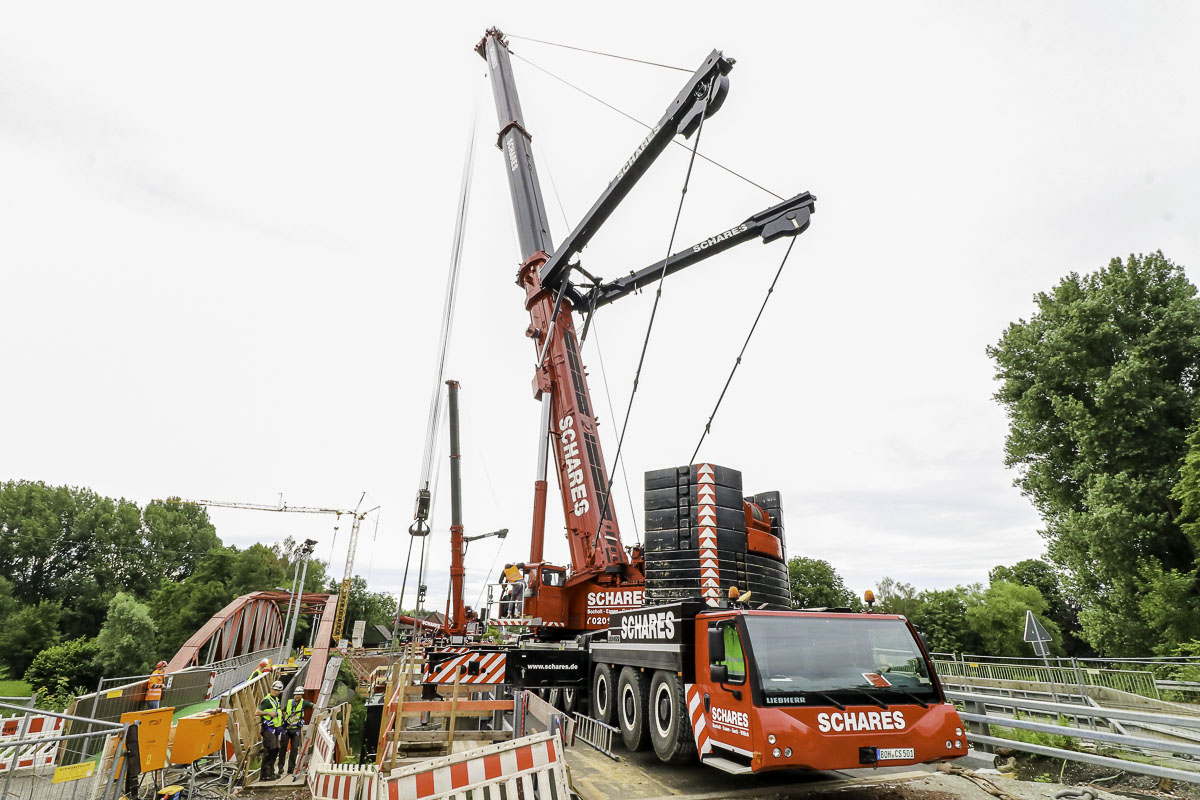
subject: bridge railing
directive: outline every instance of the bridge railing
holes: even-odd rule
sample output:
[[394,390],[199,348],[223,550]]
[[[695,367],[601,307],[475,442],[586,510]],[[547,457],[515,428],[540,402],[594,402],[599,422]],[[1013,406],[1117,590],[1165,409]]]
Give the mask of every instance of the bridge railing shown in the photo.
[[[947,697],[962,707],[960,714],[967,726],[967,738],[973,747],[989,752],[999,747],[1055,758],[1059,758],[1200,785],[1200,742],[1200,717],[1186,716],[1049,701],[978,692],[946,691]],[[1060,742],[1058,737],[1092,743],[1085,750],[1054,746]],[[994,735],[996,727],[1044,735],[1020,737]],[[1142,735],[1130,735],[1129,728],[1141,730]]]
[[940,676],[988,679],[1021,682],[1032,682],[1070,686],[1097,686],[1153,698],[1160,699],[1159,683],[1154,672],[1146,669],[1120,668],[1094,667],[1078,660],[1054,660],[1049,664],[1015,659],[995,660],[965,654],[959,659],[934,658],[934,667]]

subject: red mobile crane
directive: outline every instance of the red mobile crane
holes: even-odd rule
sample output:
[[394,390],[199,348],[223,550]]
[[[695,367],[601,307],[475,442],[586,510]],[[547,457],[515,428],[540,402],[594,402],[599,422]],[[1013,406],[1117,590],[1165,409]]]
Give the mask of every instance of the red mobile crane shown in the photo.
[[[790,590],[773,582],[769,569],[783,563],[782,520],[778,492],[743,498],[740,473],[707,463],[646,473],[647,551],[626,555],[610,505],[608,482],[574,327],[573,310],[588,313],[639,288],[744,241],[798,235],[808,228],[816,198],[804,192],[625,278],[580,289],[569,282],[575,257],[677,133],[690,137],[723,103],[733,62],[717,50],[710,54],[565,242],[553,248],[504,37],[493,27],[476,48],[488,63],[501,127],[498,144],[504,155],[524,260],[517,275],[532,322],[526,332],[538,351],[533,389],[542,404],[530,561],[520,567],[528,584],[525,607],[535,634],[512,648],[430,654],[424,682],[504,682],[516,688],[553,688],[567,711],[586,701],[591,716],[619,727],[627,748],[652,747],[664,763],[694,759],[734,774],[781,768],[839,769],[867,765],[900,765],[952,759],[964,754],[967,745],[961,720],[944,694],[927,652],[909,621],[894,615],[849,613],[847,609],[769,610],[790,607]],[[548,446],[552,438],[571,555],[572,571],[543,562]],[[752,565],[763,589],[720,597]]]
[[[527,586],[524,610],[544,637],[572,635],[582,631],[607,629],[610,612],[640,607],[644,601],[645,565],[638,549],[630,557],[623,546],[609,493],[610,483],[602,453],[588,384],[583,369],[573,312],[578,308],[588,314],[661,278],[743,242],[759,237],[765,242],[806,230],[816,199],[807,191],[626,277],[582,290],[568,280],[576,257],[678,132],[689,137],[724,101],[734,61],[713,50],[567,239],[556,249],[552,243],[530,143],[512,73],[509,50],[501,32],[491,28],[475,49],[488,63],[500,127],[498,145],[505,154],[519,241],[525,259],[516,275],[531,319],[526,332],[538,352],[532,389],[542,405],[538,431],[539,449],[529,561],[522,566]],[[543,556],[547,494],[547,459],[551,439],[571,557],[571,570],[546,563]]]

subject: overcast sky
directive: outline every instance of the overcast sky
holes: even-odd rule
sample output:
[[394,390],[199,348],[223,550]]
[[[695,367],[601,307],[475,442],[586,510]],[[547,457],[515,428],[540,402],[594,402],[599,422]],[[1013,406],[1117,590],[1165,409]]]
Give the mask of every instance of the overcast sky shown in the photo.
[[[1113,257],[1159,249],[1195,274],[1200,265],[1199,11],[1193,3],[1089,2],[700,4],[445,3],[0,3],[0,264],[3,270],[0,478],[78,485],[143,502],[167,496],[346,507],[381,504],[381,523],[365,525],[356,568],[378,590],[399,590],[418,475],[460,176],[472,120],[479,120],[476,166],[448,375],[462,382],[466,532],[512,529],[501,553],[487,540],[470,549],[468,604],[492,562],[527,558],[538,422],[522,292],[512,283],[519,258],[485,66],[472,48],[490,24],[516,34],[695,69],[713,47],[737,59],[726,104],[704,127],[701,151],[786,197],[807,189],[819,198],[700,457],[743,471],[747,491],[783,491],[789,553],[829,559],[857,592],[888,576],[929,588],[984,581],[989,567],[1042,554],[1038,518],[1003,465],[1005,425],[985,348],[1066,272],[1096,270]],[[668,279],[623,454],[633,501],[618,470],[616,500],[625,543],[641,530],[641,473],[686,462],[787,244],[750,243]],[[530,66],[531,61],[645,121],[656,121],[687,75],[513,39],[515,70],[557,243],[643,138],[644,129]],[[671,147],[582,255],[589,272],[613,278],[663,257],[688,155]],[[617,428],[608,402],[624,410],[653,295],[649,292],[602,309],[584,349],[611,469]],[[768,194],[700,162],[684,205],[678,245],[705,238],[774,203]],[[212,510],[222,540],[239,545],[312,535],[340,578],[348,524],[333,541],[333,518]],[[429,580],[432,607],[445,603],[449,481],[442,479]],[[551,501],[547,557],[566,559],[560,512]]]

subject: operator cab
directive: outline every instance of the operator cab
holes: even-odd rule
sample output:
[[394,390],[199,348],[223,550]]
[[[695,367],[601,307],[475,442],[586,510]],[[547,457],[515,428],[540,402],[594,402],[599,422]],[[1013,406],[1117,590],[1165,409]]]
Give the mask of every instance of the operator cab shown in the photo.
[[896,615],[719,610],[697,615],[697,650],[704,648],[697,675],[706,708],[715,766],[732,771],[801,767],[824,769],[919,763],[963,756],[966,746],[961,721],[946,700],[926,655],[907,619]]

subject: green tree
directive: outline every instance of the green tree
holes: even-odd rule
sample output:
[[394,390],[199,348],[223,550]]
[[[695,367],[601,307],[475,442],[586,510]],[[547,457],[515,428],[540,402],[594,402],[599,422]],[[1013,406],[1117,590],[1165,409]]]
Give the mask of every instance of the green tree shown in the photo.
[[180,581],[192,574],[203,557],[212,549],[221,547],[221,542],[205,508],[194,504],[183,503],[177,498],[170,498],[166,501],[154,500],[147,504],[142,513],[145,529],[147,567],[153,577],[155,586],[165,581]]
[[957,586],[952,589],[922,591],[917,596],[917,605],[909,617],[914,626],[925,636],[930,651],[946,653],[978,653],[981,648],[981,640],[971,626],[967,616],[967,609],[980,601],[981,587],[976,586],[968,587]]
[[[290,588],[292,574],[285,560],[276,549],[256,544],[242,550],[232,546],[212,549],[199,560],[192,574],[181,582],[165,582],[152,594],[150,604],[151,615],[159,631],[160,654],[172,654],[201,626],[231,601],[247,593],[283,586]],[[315,579],[324,581],[323,570],[315,570]],[[314,575],[314,565],[310,564],[309,573]],[[314,585],[306,580],[306,587]]]
[[105,621],[96,640],[97,655],[95,659],[109,677],[139,675],[149,673],[157,659],[157,645],[158,631],[147,606],[139,602],[130,594],[119,592],[111,601]]
[[1052,637],[1051,651],[1061,655],[1061,634],[1056,624],[1046,617],[1048,605],[1037,588],[999,581],[991,584],[976,603],[969,606],[965,613],[971,628],[978,637],[985,655],[1019,657],[1033,655],[1031,645],[1025,642],[1023,636],[1027,611],[1031,610]]
[[889,577],[884,577],[877,583],[874,593],[876,600],[875,609],[883,613],[897,614],[912,618],[916,614],[920,606],[917,589],[910,584],[899,582]]
[[21,607],[6,617],[0,629],[0,663],[11,677],[24,675],[36,655],[44,649],[57,643],[61,637],[59,627],[64,614],[61,605],[56,601],[44,600],[36,604]]
[[86,488],[48,486],[41,482],[11,481],[0,484],[0,576],[10,581],[16,598],[26,605],[44,600],[59,601],[67,611],[61,625],[68,637],[94,636],[102,623],[113,595],[122,590],[144,599],[163,582],[178,581],[190,575],[202,553],[220,543],[203,507],[154,500],[143,511],[132,501],[103,497]]
[[99,651],[95,639],[80,637],[48,647],[37,654],[24,674],[24,679],[38,692],[44,694],[54,694],[59,686],[65,686],[74,694],[82,694],[95,689],[103,673],[96,660]]
[[1158,253],[1112,260],[1106,268],[1089,275],[1070,274],[1050,291],[1036,295],[1037,313],[1008,327],[996,346],[987,348],[1002,387],[995,396],[1009,416],[1005,463],[1019,470],[1016,482],[1042,515],[1049,560],[1063,572],[1073,595],[1079,599],[1082,637],[1103,653],[1117,655],[1164,653],[1181,642],[1200,637],[1200,583],[1196,568],[1197,542],[1175,521],[1182,507],[1173,495],[1188,434],[1195,421],[1200,380],[1200,301],[1182,269]]
[[989,573],[990,582],[1005,581],[1033,587],[1040,591],[1048,606],[1046,617],[1057,624],[1063,636],[1062,646],[1067,656],[1090,657],[1096,655],[1091,647],[1079,637],[1081,630],[1078,618],[1079,607],[1062,588],[1062,577],[1054,567],[1045,561],[1034,559],[1025,559],[1011,566],[996,566]]
[[790,559],[787,563],[792,597],[793,608],[844,607],[859,609],[863,606],[857,595],[846,587],[843,580],[831,564],[823,560],[797,556]]

